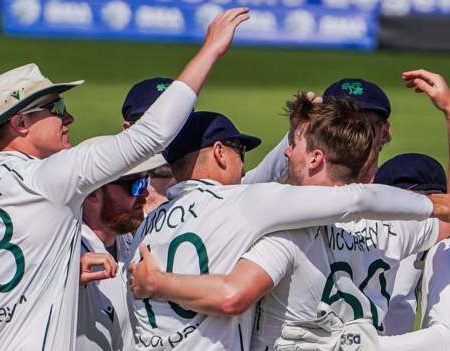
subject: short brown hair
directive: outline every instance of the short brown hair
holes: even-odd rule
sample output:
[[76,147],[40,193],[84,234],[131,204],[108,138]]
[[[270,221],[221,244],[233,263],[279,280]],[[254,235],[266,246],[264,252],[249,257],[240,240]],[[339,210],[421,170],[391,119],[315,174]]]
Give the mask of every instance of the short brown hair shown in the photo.
[[322,150],[329,165],[330,178],[351,181],[356,180],[370,153],[372,147],[374,132],[366,117],[364,112],[360,110],[354,102],[350,100],[337,99],[333,97],[324,97],[322,103],[312,103],[303,91],[295,95],[293,100],[287,102],[285,110],[289,117],[291,129],[290,133],[291,137],[298,127],[304,128],[302,132],[306,142],[308,151],[316,149]]

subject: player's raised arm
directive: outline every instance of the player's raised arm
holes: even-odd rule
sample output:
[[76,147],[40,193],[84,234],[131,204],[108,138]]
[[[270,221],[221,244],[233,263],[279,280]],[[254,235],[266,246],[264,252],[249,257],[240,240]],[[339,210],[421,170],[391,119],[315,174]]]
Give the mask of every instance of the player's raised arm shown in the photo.
[[211,23],[208,28],[203,46],[198,53],[188,64],[177,79],[186,83],[194,91],[198,93],[203,85],[212,66],[216,61],[226,53],[232,41],[236,29],[238,25],[249,18],[248,8],[236,8],[228,10],[217,16]]
[[[418,93],[423,93],[427,94],[431,101],[435,106],[438,109],[443,112],[446,120],[448,139],[448,154],[450,158],[450,90],[444,78],[440,75],[423,69],[403,72],[402,77],[407,83],[407,87],[412,89]],[[450,182],[446,181],[448,187],[447,192],[449,192]],[[450,173],[447,172],[448,176]]]
[[103,184],[118,177],[128,169],[150,156],[161,151],[175,136],[183,125],[187,117],[192,110],[196,100],[196,95],[200,90],[213,64],[227,51],[231,43],[235,29],[238,25],[249,17],[247,8],[239,8],[226,11],[215,18],[208,28],[204,43],[197,55],[191,60],[176,80],[132,127],[95,145],[91,145],[81,148],[76,147],[53,155],[37,166],[35,172],[40,176],[32,176],[30,180],[37,189],[54,201],[67,203],[74,197],[82,197]]
[[[436,108],[443,112],[446,122],[447,134],[448,156],[449,160],[447,174],[447,193],[450,193],[450,114],[450,90],[446,81],[441,75],[423,69],[407,71],[402,74],[402,78],[407,82],[407,87],[410,88],[419,93],[426,93]],[[440,222],[440,239],[447,237],[450,232],[450,224]],[[446,205],[446,202],[441,200],[438,195],[435,200],[442,203],[439,207]]]

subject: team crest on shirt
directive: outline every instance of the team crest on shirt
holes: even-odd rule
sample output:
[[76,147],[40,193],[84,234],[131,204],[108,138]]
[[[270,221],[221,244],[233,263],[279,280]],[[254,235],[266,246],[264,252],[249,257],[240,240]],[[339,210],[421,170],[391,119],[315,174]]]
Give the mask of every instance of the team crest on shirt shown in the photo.
[[103,311],[109,318],[112,321],[110,322],[114,322],[114,317],[115,311],[113,306],[107,306]]

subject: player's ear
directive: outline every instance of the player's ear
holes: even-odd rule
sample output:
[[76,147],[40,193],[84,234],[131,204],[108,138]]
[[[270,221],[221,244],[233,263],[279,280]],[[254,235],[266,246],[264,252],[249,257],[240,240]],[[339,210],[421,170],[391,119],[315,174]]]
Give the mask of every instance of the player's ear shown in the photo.
[[391,130],[390,123],[387,121],[384,122],[383,121],[380,127],[380,141],[381,147],[385,145],[386,143],[390,142],[391,138],[391,135],[390,128]]
[[130,128],[132,124],[130,122],[126,121],[124,121],[123,124],[123,130]]
[[26,135],[28,132],[29,126],[30,124],[27,117],[23,115],[14,115],[9,119],[11,129],[13,129],[17,134],[22,135]]
[[308,158],[308,168],[312,171],[314,172],[319,170],[324,166],[325,162],[325,156],[322,150],[318,149],[316,149],[309,153]]
[[226,164],[226,159],[225,155],[226,151],[222,143],[218,141],[213,144],[212,149],[214,157],[215,160],[219,167],[222,169],[226,168],[227,162]]
[[92,204],[92,205],[100,203],[102,197],[101,190],[101,189],[102,188],[98,189],[89,194],[85,199],[85,203]]

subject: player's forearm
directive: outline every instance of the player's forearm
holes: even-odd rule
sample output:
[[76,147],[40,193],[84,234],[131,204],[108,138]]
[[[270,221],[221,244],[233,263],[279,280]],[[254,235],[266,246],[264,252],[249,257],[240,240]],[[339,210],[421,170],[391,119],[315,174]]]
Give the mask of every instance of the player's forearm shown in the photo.
[[241,313],[249,306],[244,306],[238,302],[240,301],[238,288],[228,281],[226,276],[222,275],[186,275],[167,273],[162,273],[160,281],[156,286],[154,291],[155,295],[167,300],[175,302],[183,307],[200,313],[212,315],[233,315]]
[[[313,186],[303,186],[299,187],[285,186],[272,183],[270,184],[258,184],[249,186],[249,193],[255,192],[246,198],[242,198],[238,204],[245,220],[249,223],[257,222],[266,233],[270,232],[315,226],[363,219],[390,220],[422,220],[427,218],[432,214],[433,205],[427,197],[416,193],[382,185],[374,184],[363,185],[355,184],[339,187]],[[264,201],[261,201],[261,193],[264,193]],[[272,215],[277,212],[277,216]]]
[[157,152],[161,151],[177,133],[192,109],[197,97],[183,82],[174,82],[161,96],[135,125],[123,132],[92,144],[79,146],[66,151],[59,152],[40,162],[34,176],[30,180],[35,188],[55,202],[69,203],[74,197],[82,197],[106,183],[118,178],[127,170]]
[[197,94],[199,93],[213,65],[219,57],[216,53],[207,47],[202,47],[198,53],[187,65],[177,78],[177,80],[184,82],[186,84]]
[[412,351],[423,350],[444,351],[448,350],[450,343],[450,330],[441,324],[437,324],[428,328],[405,334],[396,336],[379,336],[380,346],[380,351]]

